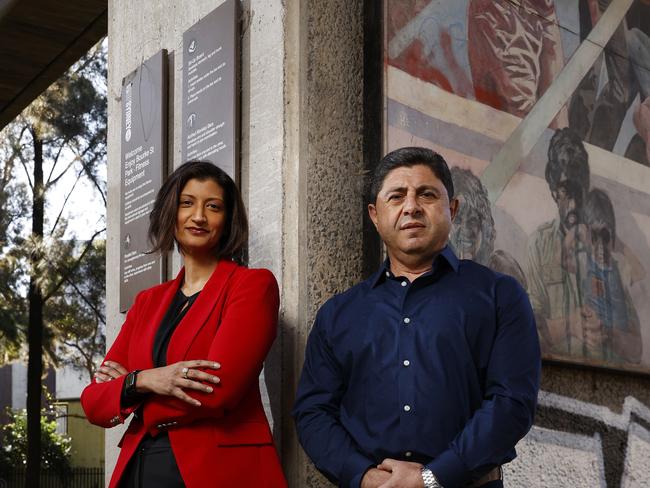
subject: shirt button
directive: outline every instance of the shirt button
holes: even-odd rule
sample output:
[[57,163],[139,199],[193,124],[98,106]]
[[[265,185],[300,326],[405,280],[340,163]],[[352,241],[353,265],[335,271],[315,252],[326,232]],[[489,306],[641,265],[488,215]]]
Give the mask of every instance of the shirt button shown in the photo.
[[410,322],[410,318],[406,317],[403,320],[403,321],[405,324],[409,324]]
[[410,365],[410,361],[408,360],[404,360],[403,363],[404,366],[407,367]]
[[404,411],[409,412],[411,410],[411,406],[409,405],[404,405],[404,408],[403,406]]
[[385,273],[386,277],[390,277],[390,272],[386,271]]
[[401,284],[402,288],[403,287],[407,286],[407,282],[406,281],[402,281]]
[[411,451],[407,451],[405,454],[406,457],[410,457],[412,456],[412,452]]

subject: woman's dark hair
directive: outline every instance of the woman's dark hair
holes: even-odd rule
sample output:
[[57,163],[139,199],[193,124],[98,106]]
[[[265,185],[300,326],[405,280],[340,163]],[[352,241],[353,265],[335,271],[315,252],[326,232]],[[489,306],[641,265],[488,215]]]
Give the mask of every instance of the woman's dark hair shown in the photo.
[[170,174],[158,192],[150,217],[150,223],[148,233],[149,240],[153,246],[151,252],[167,252],[173,249],[175,242],[178,247],[175,237],[175,230],[179,201],[181,192],[189,180],[196,179],[200,181],[213,180],[223,189],[226,211],[226,221],[223,234],[215,250],[215,255],[219,258],[231,259],[242,265],[246,264],[247,256],[248,228],[248,222],[244,205],[240,192],[232,178],[221,169],[210,162],[198,161],[191,161],[183,164]]
[[370,203],[376,203],[377,196],[383,185],[386,176],[393,170],[400,167],[410,167],[418,165],[424,165],[430,168],[434,175],[442,182],[446,189],[450,200],[454,197],[454,188],[451,174],[447,164],[443,157],[439,154],[429,149],[421,147],[404,147],[393,151],[384,156],[375,169],[371,177],[368,191]]

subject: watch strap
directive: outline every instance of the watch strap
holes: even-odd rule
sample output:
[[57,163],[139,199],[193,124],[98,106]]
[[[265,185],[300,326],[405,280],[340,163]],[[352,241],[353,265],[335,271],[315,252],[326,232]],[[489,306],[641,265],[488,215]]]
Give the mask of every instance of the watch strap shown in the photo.
[[432,471],[428,467],[423,467],[421,471],[423,482],[425,488],[442,488]]
[[128,374],[125,383],[124,391],[126,396],[133,396],[137,394],[136,387],[137,374],[142,370],[134,370]]

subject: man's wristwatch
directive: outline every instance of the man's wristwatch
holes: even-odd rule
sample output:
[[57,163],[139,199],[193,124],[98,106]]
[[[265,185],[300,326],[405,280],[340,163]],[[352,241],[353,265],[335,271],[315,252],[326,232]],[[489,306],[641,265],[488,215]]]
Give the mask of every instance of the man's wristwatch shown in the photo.
[[124,391],[127,396],[132,396],[136,394],[136,384],[137,374],[142,370],[135,370],[127,374],[125,382],[125,389]]
[[440,484],[431,470],[425,467],[423,467],[421,471],[422,477],[424,484],[424,488],[443,488],[441,484]]

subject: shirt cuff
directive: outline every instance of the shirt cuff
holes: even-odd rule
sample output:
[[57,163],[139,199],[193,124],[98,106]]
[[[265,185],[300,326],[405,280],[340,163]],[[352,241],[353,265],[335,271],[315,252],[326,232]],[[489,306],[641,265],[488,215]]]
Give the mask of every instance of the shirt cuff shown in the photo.
[[470,473],[458,455],[452,449],[448,449],[425,466],[432,471],[443,488],[459,486],[463,486],[470,478]]
[[357,451],[353,451],[347,458],[342,469],[341,476],[342,486],[352,488],[360,488],[361,481],[366,472],[371,468],[376,466],[375,462],[363,455]]

